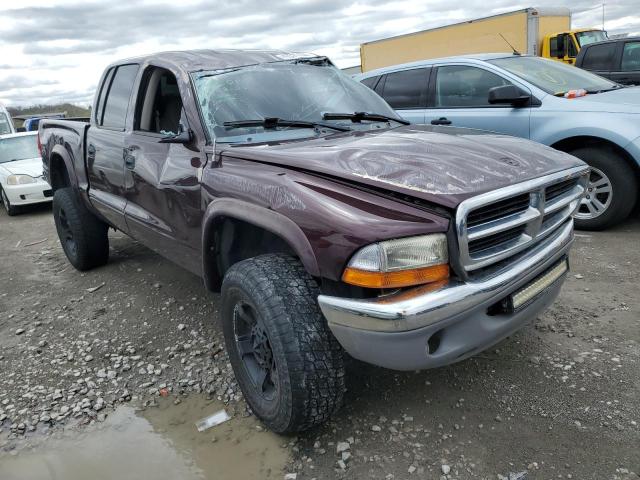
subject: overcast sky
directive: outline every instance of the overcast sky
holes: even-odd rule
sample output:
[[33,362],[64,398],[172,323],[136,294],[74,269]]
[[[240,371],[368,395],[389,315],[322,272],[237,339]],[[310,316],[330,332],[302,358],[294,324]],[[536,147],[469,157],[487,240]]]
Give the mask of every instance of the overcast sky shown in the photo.
[[[0,10],[0,102],[9,105],[68,102],[86,105],[90,103],[99,77],[105,65],[120,58],[171,49],[222,48],[274,48],[328,55],[340,68],[359,64],[359,44],[363,42],[531,6],[507,0],[453,2],[449,0],[302,0],[298,1],[214,0],[129,0],[125,1],[27,0],[3,0]],[[640,33],[640,14],[637,0],[607,0],[605,27],[610,33]],[[576,0],[571,3],[573,27],[600,27],[602,23],[601,3]],[[537,1],[536,6],[560,6],[557,1]]]

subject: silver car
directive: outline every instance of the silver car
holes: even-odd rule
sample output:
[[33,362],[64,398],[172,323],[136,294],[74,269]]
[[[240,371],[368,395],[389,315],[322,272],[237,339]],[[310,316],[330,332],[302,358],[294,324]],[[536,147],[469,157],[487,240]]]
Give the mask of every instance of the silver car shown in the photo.
[[604,229],[626,219],[636,204],[640,173],[640,87],[624,87],[606,79],[574,67],[538,57],[499,53],[426,60],[370,71],[355,78],[378,92],[403,118],[415,123],[475,128],[527,138],[575,155],[591,166],[590,184],[576,216],[577,228],[591,230]]

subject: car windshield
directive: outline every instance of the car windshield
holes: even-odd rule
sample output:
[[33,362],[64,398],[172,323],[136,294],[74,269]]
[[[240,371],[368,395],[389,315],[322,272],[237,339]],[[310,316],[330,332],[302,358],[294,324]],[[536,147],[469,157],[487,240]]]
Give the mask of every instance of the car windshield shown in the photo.
[[581,48],[586,45],[597,42],[604,41],[608,39],[606,33],[602,31],[594,30],[596,31],[579,32],[574,34],[576,37]]
[[4,112],[0,112],[0,135],[5,134],[12,133],[12,131],[10,121],[7,116]]
[[557,61],[527,56],[511,56],[488,61],[527,81],[548,93],[558,95],[571,90],[584,89],[590,92],[598,92],[618,88],[618,84],[573,66],[563,64]]
[[[284,125],[269,128],[263,125],[241,126],[228,123],[246,120],[277,119],[309,122],[328,125],[342,125],[357,129],[379,128],[380,124],[365,120],[355,123],[348,119],[324,120],[323,114],[335,112],[345,113],[364,112],[380,114],[395,118],[399,118],[384,100],[367,87],[352,79],[333,66],[321,66],[302,63],[270,63],[222,72],[199,72],[193,75],[196,92],[204,121],[211,135],[218,142],[255,142],[314,135],[319,133],[313,127],[297,128]],[[327,133],[336,131],[327,128]]]
[[0,163],[5,163],[18,160],[36,158],[40,156],[38,151],[36,135],[26,135],[22,136],[5,138],[0,138]]

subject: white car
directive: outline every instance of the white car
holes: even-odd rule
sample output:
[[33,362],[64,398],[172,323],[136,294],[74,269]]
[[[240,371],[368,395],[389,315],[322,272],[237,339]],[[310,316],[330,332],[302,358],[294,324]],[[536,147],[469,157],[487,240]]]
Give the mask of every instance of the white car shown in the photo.
[[8,214],[15,215],[21,205],[50,202],[53,194],[50,185],[42,178],[43,172],[42,160],[37,145],[37,132],[24,132],[4,135],[0,135],[0,197]]

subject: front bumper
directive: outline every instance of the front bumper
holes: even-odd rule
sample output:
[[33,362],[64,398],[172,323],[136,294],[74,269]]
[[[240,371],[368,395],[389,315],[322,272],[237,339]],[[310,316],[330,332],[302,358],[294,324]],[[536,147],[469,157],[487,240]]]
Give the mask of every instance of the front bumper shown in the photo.
[[39,179],[34,183],[18,185],[4,185],[3,188],[8,199],[13,206],[25,205],[46,202],[50,202],[52,199],[53,193],[49,184],[43,180]]
[[365,362],[397,370],[411,370],[437,367],[465,359],[489,347],[510,335],[549,306],[558,294],[565,274],[526,306],[514,313],[491,314],[489,309],[543,273],[567,255],[573,240],[573,221],[569,220],[543,241],[530,250],[518,256],[505,268],[465,282],[451,282],[446,286],[430,292],[428,286],[420,287],[394,295],[371,300],[350,299],[320,295],[318,299],[321,308],[335,337],[350,355]]

